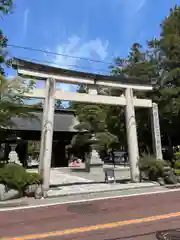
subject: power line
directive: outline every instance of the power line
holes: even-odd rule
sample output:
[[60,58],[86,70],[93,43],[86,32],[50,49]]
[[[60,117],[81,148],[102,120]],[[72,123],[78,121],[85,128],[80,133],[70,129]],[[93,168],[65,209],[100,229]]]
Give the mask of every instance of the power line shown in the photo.
[[[62,64],[59,66],[64,66],[64,67],[66,66],[79,69],[87,70],[92,71],[93,69],[93,72],[99,72],[103,73],[107,75],[107,74],[109,75],[110,73],[111,72],[104,69],[94,69],[94,68],[92,69],[81,66],[70,64]],[[36,62],[41,64],[46,63],[52,65],[58,65],[55,62],[51,61],[43,60],[39,60],[35,58],[24,57],[18,56],[14,56],[17,58],[23,58],[24,60]]]
[[9,44],[6,46],[11,47],[21,49],[32,51],[40,52],[44,53],[49,54],[65,57],[76,59],[88,61],[92,62],[101,63],[109,65],[112,65],[112,63],[99,60],[96,60],[88,58],[75,56],[64,54],[55,52],[47,51],[42,49],[38,49],[29,47],[22,46],[11,44]]

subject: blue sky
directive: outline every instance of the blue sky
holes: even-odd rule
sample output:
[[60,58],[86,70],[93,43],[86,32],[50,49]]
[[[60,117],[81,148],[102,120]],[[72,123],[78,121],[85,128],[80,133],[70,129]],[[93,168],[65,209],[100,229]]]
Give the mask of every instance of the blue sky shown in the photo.
[[[0,20],[2,28],[9,40],[9,44],[13,44],[22,46],[26,46],[74,56],[89,58],[108,62],[112,62],[115,56],[126,57],[133,42],[139,42],[145,45],[147,39],[151,39],[159,36],[160,30],[159,26],[162,20],[168,15],[170,8],[176,4],[180,4],[180,0],[90,0],[50,0],[15,0],[15,5],[13,13]],[[42,62],[52,62],[58,66],[66,68],[72,68],[78,70],[92,72],[98,72],[106,74],[108,71],[108,64],[98,63],[94,63],[73,58],[69,58],[56,55],[47,54],[13,48],[9,48],[9,53],[13,56],[28,59],[35,59]]]

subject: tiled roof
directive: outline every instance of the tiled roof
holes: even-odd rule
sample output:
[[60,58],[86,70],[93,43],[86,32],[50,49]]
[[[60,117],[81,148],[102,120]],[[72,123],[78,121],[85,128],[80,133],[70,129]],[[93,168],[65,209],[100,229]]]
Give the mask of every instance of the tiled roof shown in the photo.
[[[56,111],[54,115],[54,131],[57,132],[74,132],[78,131],[74,128],[78,123],[78,121],[73,111],[68,111],[62,110],[64,111]],[[15,124],[12,128],[14,130],[22,130],[37,131],[41,131],[41,127],[42,111],[39,111],[33,114],[38,117],[36,118],[31,119],[15,117],[12,119]]]

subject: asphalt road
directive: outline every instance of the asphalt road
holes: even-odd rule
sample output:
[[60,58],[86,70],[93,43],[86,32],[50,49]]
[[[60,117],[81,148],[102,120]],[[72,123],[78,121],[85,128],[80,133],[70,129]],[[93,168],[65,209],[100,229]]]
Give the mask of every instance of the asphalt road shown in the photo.
[[156,194],[113,199],[71,204],[60,205],[30,209],[8,211],[0,212],[0,236],[13,240],[34,239],[89,240],[119,240],[132,239],[136,240],[147,239],[145,240],[155,239],[155,232],[159,230],[176,229],[180,228],[180,191],[174,192]]

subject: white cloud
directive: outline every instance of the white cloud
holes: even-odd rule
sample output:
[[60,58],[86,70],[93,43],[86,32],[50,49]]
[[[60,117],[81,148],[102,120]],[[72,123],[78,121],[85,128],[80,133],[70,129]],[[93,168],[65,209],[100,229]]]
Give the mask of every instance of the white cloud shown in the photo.
[[25,38],[26,35],[28,22],[29,12],[29,8],[27,8],[24,13],[23,24],[23,34]]
[[[74,57],[85,58],[92,58],[92,56],[97,55],[97,59],[103,60],[107,57],[108,53],[107,49],[108,47],[108,41],[102,41],[101,39],[97,38],[93,40],[90,40],[86,42],[82,42],[81,38],[75,35],[69,38],[67,43],[59,44],[56,49],[56,53],[63,54],[61,55],[57,55],[53,61],[54,61],[57,66],[64,68],[72,68],[71,64],[72,65],[77,65],[81,59],[76,58],[72,58]],[[68,57],[62,56],[63,55],[67,55],[73,57]]]
[[[98,38],[90,40],[86,42],[83,42],[81,38],[75,35],[74,35],[69,38],[68,39],[66,43],[61,43],[56,47],[55,52],[61,55],[57,55],[53,58],[48,54],[44,55],[49,58],[50,57],[51,57],[52,65],[57,67],[82,71],[86,71],[85,67],[84,70],[82,66],[85,62],[87,65],[87,61],[80,59],[81,58],[95,59],[99,60],[104,61],[108,55],[108,41],[102,41],[102,40]],[[58,84],[58,87],[62,88],[65,91],[73,91],[77,88],[73,85],[69,84]],[[88,61],[89,67],[89,68],[93,67],[92,63]],[[72,56],[71,57],[63,56],[64,55]]]

